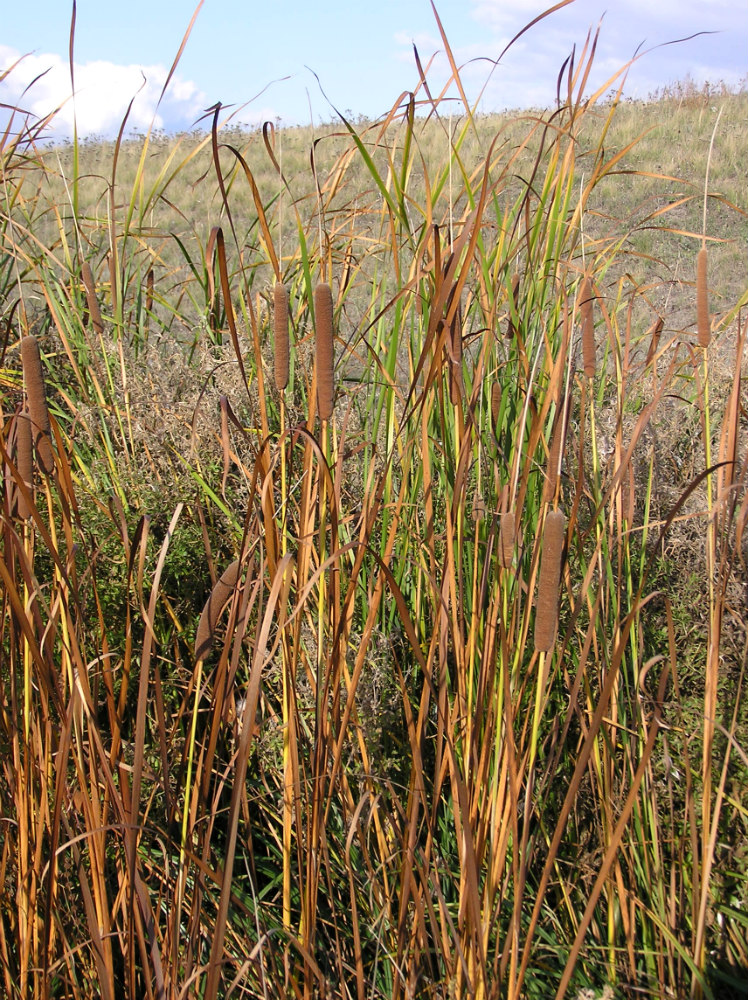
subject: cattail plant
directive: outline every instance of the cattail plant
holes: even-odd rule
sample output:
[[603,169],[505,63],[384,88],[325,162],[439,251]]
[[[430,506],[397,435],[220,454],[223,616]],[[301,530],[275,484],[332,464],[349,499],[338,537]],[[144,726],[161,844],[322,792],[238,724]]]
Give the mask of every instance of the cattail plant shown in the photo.
[[287,388],[289,372],[289,299],[287,287],[279,282],[274,285],[273,297],[274,313],[274,374],[276,387],[281,393]]
[[565,516],[560,510],[549,512],[544,523],[543,548],[538,589],[538,599],[534,633],[535,649],[540,652],[549,652],[553,646],[557,624],[559,587],[566,526]]
[[711,333],[710,326],[707,274],[707,267],[708,263],[706,246],[703,246],[697,256],[696,279],[697,307],[697,328],[699,345],[704,348],[709,346]]
[[586,378],[594,378],[596,365],[596,351],[593,307],[594,303],[594,294],[589,277],[585,275],[581,284],[579,301],[581,312],[581,324],[584,370]]
[[47,476],[54,470],[54,459],[51,444],[51,434],[44,379],[38,343],[34,335],[28,335],[21,340],[21,350],[26,392],[34,442],[38,462],[41,469]]
[[498,434],[498,426],[502,395],[502,388],[500,382],[494,382],[491,389],[491,413],[492,427],[494,434]]
[[103,333],[103,322],[96,292],[92,270],[88,261],[83,261],[81,265],[81,276],[85,290],[88,312],[95,332],[99,335]]
[[317,394],[318,413],[322,420],[328,420],[332,416],[334,399],[334,352],[333,329],[333,308],[332,293],[329,284],[322,282],[315,287],[316,355]]
[[[28,415],[24,412],[17,415],[15,419],[15,438],[16,464],[20,478],[31,491],[33,487],[33,461],[31,424]],[[21,491],[17,489],[17,513],[19,518],[26,520],[31,516],[31,509]]]
[[195,643],[195,659],[200,660],[205,659],[211,650],[218,620],[233,592],[239,578],[240,568],[240,560],[234,560],[225,570],[213,588],[209,597],[204,606],[198,627]]
[[499,555],[501,566],[507,568],[511,566],[514,552],[516,528],[515,523],[515,516],[513,511],[508,511],[500,515],[499,530]]

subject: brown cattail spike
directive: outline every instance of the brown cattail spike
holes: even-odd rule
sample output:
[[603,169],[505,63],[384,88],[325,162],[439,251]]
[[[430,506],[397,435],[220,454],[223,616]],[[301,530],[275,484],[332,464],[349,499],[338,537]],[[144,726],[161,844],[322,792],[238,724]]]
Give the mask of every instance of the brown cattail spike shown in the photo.
[[579,295],[579,303],[581,315],[583,358],[585,376],[592,379],[595,375],[596,361],[595,352],[596,346],[595,342],[594,315],[593,307],[594,303],[594,293],[589,278],[585,276],[582,282]]
[[318,412],[321,419],[328,420],[332,416],[334,399],[333,305],[331,287],[325,283],[319,283],[315,289],[316,355],[317,395]]
[[[16,416],[15,423],[15,432],[16,464],[20,478],[31,492],[33,485],[33,461],[31,423],[27,413],[21,413]],[[31,508],[19,490],[17,490],[17,512],[19,517],[25,520],[31,516]]]
[[276,387],[281,392],[287,387],[289,371],[289,302],[288,291],[282,283],[278,282],[274,287],[273,299],[274,309],[274,372]]
[[697,294],[697,325],[699,345],[704,348],[709,346],[711,333],[710,326],[707,273],[707,250],[704,245],[697,255],[696,286]]
[[203,609],[198,627],[195,644],[195,657],[199,660],[205,659],[212,647],[217,623],[221,613],[231,597],[238,580],[240,571],[240,560],[235,560],[226,568],[214,587]]
[[29,413],[32,425],[32,435],[40,468],[47,475],[51,474],[54,468],[54,458],[52,450],[50,424],[43,373],[38,343],[34,335],[28,335],[21,340],[21,353]]
[[88,311],[95,332],[99,335],[103,333],[103,323],[99,305],[96,293],[94,280],[92,270],[88,262],[84,261],[81,265],[81,276],[85,291]]
[[538,599],[535,624],[535,650],[542,652],[550,652],[554,642],[557,623],[560,576],[566,527],[564,514],[560,511],[551,511],[546,518],[543,539],[543,548],[538,589]]
[[516,530],[514,513],[509,511],[500,515],[499,536],[499,553],[501,565],[506,568],[512,565],[514,551]]
[[492,427],[494,434],[498,436],[499,426],[499,421],[502,397],[502,388],[500,382],[493,382],[491,390],[491,415]]

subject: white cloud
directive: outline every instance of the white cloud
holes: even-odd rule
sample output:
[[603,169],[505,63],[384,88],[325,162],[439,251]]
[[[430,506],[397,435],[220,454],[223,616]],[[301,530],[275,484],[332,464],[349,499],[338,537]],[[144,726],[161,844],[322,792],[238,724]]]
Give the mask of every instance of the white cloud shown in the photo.
[[[194,83],[177,76],[173,77],[162,102],[158,103],[169,70],[161,65],[122,65],[100,60],[75,65],[75,101],[71,99],[70,65],[61,56],[51,53],[25,55],[0,83],[0,104],[21,109],[40,119],[59,108],[48,130],[56,137],[72,135],[75,115],[80,136],[92,135],[111,136],[118,132],[129,104],[133,102],[127,123],[127,131],[145,131],[153,124],[156,129],[189,129],[206,105],[206,98]],[[0,74],[19,59],[21,53],[0,44]],[[1,120],[7,120],[7,110],[0,109]]]

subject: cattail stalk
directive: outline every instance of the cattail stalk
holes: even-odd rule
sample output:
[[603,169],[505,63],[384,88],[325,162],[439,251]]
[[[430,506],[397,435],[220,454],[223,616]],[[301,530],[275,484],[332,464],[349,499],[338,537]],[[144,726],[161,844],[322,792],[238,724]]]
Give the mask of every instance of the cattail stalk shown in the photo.
[[315,305],[316,337],[317,401],[319,417],[323,420],[329,420],[333,413],[334,393],[334,352],[333,329],[333,308],[332,293],[329,284],[321,282],[316,286],[314,295]]
[[32,425],[32,435],[39,465],[43,473],[47,475],[51,474],[54,468],[54,458],[51,445],[51,431],[44,379],[38,343],[34,335],[28,335],[21,340],[21,354],[29,412]]
[[274,315],[274,374],[276,387],[282,393],[287,386],[289,373],[289,302],[288,289],[279,281],[274,287],[273,297]]
[[81,276],[85,291],[88,311],[95,333],[100,336],[103,332],[103,323],[100,309],[96,293],[94,279],[91,267],[88,261],[83,261],[81,265]]
[[538,588],[538,599],[534,633],[535,649],[540,652],[549,652],[553,646],[557,625],[559,588],[563,551],[566,529],[565,515],[559,510],[548,513],[545,523],[543,541],[543,547]]
[[238,580],[240,571],[240,560],[235,560],[225,570],[213,588],[209,597],[204,606],[198,627],[195,643],[195,659],[202,661],[209,655],[213,644],[217,623],[222,611],[231,597]]
[[697,302],[697,328],[699,345],[704,348],[709,346],[711,334],[709,311],[707,269],[708,262],[706,246],[703,246],[697,256],[696,282]]
[[594,321],[594,292],[589,278],[585,275],[580,288],[580,301],[582,337],[584,372],[586,377],[594,378],[596,366],[596,351]]

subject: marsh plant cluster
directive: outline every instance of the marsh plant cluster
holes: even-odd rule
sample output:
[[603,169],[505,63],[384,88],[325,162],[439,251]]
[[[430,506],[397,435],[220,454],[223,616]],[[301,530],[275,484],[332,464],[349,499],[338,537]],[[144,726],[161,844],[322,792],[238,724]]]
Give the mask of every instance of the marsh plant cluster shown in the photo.
[[[589,95],[594,36],[563,67],[552,110],[479,118],[466,101],[433,96],[425,77],[380,120],[244,134],[215,120],[209,135],[45,146],[44,124],[22,118],[0,138],[0,459],[4,473],[0,525],[0,991],[12,998],[324,997],[353,999],[742,996],[748,968],[746,621],[745,271],[745,194],[736,177],[733,130],[745,118],[746,94],[670,92],[643,108],[621,101],[619,75]],[[681,179],[670,161],[679,129],[699,158]]]

